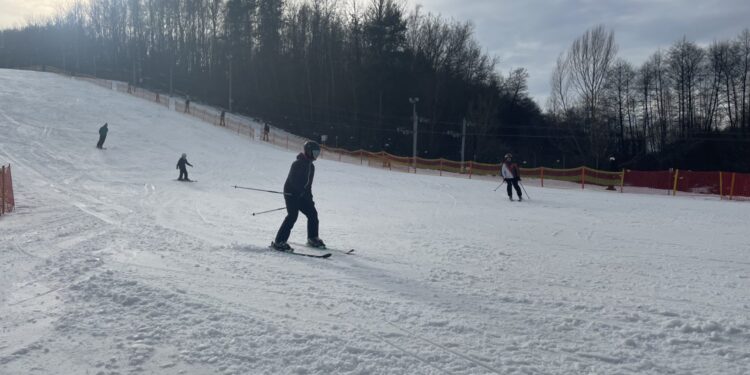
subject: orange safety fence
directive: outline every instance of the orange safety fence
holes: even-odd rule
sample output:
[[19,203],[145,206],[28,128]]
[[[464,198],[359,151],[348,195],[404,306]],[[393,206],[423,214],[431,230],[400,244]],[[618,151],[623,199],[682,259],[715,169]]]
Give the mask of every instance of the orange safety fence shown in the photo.
[[2,165],[4,166],[0,166],[0,215],[5,214],[14,210],[15,204],[13,189],[11,170],[10,164],[6,166]]

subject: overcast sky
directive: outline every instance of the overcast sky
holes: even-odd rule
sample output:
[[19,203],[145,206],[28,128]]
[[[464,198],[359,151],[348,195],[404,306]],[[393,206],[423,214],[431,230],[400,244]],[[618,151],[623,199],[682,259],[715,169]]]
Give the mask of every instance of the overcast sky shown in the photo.
[[[476,36],[483,47],[490,53],[500,58],[499,69],[505,73],[514,67],[525,67],[529,72],[529,91],[543,108],[549,91],[549,79],[557,56],[568,48],[572,41],[590,27],[601,23],[614,30],[620,56],[638,65],[659,48],[665,49],[684,36],[705,46],[715,40],[734,38],[742,29],[750,27],[750,0],[409,0],[408,12],[412,11],[415,4],[421,4],[424,12],[440,13],[444,17],[463,21],[468,19],[474,23]],[[0,28],[21,24],[28,16],[49,14],[69,0],[0,0]]]

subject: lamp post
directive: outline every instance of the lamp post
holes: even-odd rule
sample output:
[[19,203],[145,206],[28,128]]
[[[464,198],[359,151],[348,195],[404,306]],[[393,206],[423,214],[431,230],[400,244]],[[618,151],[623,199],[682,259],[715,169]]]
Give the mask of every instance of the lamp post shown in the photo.
[[231,51],[230,51],[227,56],[228,62],[228,107],[230,114],[232,111],[233,97],[233,90],[232,83],[233,85],[232,74],[232,65],[233,67],[232,59],[233,61],[232,56]]
[[416,173],[417,166],[417,141],[418,123],[418,119],[416,109],[416,105],[419,101],[419,97],[409,97],[409,101],[413,106],[413,166]]
[[[616,169],[616,160],[614,156],[610,156],[609,160],[610,164],[610,171],[614,172]],[[607,188],[607,190],[616,190],[612,184],[610,183]]]

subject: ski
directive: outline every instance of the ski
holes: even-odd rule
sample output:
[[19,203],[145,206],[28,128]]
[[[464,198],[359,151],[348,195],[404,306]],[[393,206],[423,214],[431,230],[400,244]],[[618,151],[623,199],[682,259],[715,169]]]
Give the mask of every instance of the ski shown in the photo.
[[352,255],[355,253],[355,249],[351,249],[347,250],[342,249],[328,248],[327,246],[321,247],[313,247],[306,244],[298,243],[294,243],[290,242],[290,244],[291,244],[316,250],[323,250],[339,252],[348,255]]
[[293,255],[303,256],[315,258],[327,258],[331,257],[331,253],[320,254],[316,254],[300,253],[296,252],[292,249],[291,251],[278,250],[271,246],[269,246],[270,249],[274,251]]

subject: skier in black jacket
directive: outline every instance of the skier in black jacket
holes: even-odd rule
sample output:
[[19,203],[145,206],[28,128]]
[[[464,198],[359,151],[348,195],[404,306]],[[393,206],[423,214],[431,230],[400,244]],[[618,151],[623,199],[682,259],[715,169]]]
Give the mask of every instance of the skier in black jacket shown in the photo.
[[97,143],[96,147],[100,149],[103,149],[103,145],[106,139],[108,131],[108,125],[106,122],[99,130],[99,136],[100,134],[99,140]]
[[288,214],[284,220],[272,244],[272,248],[283,251],[291,251],[292,249],[287,243],[291,231],[298,217],[298,213],[302,212],[307,218],[307,224],[308,246],[324,249],[325,245],[318,235],[319,226],[318,215],[314,203],[311,189],[314,177],[315,169],[313,162],[320,155],[320,146],[315,142],[309,141],[304,144],[304,152],[299,154],[296,161],[292,165],[284,187],[284,195]]
[[176,169],[180,169],[180,174],[178,178],[179,181],[191,181],[188,177],[188,173],[186,168],[186,164],[192,167],[194,166],[188,162],[186,158],[186,154],[184,153],[183,153],[177,163]]

